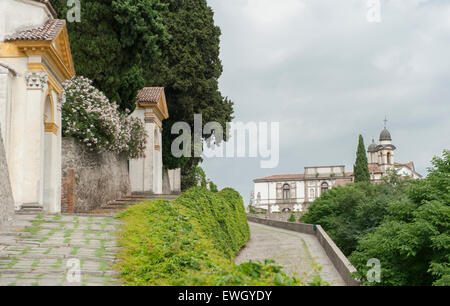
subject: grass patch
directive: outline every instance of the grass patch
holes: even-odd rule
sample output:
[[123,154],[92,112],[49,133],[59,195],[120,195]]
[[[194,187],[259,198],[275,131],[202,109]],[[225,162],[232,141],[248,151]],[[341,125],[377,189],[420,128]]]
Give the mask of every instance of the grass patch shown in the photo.
[[28,227],[24,229],[24,231],[30,233],[31,235],[35,235],[39,233],[41,230],[41,228],[37,227]]
[[70,255],[74,256],[77,255],[78,251],[79,251],[80,247],[73,247],[72,252],[71,250]]

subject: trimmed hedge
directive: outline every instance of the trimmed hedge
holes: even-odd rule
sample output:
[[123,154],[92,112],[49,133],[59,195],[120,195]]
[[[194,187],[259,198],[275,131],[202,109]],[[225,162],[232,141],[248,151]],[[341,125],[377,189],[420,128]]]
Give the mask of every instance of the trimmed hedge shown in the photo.
[[229,259],[233,258],[236,254],[247,242],[250,234],[245,211],[243,200],[239,193],[231,189],[224,189],[218,193],[214,193],[202,187],[193,187],[181,195],[175,202],[189,209],[187,213],[198,221],[203,231],[214,244],[215,248],[222,252]]
[[269,260],[264,263],[250,262],[235,266],[232,259],[250,237],[242,197],[233,189],[225,189],[218,193],[211,192],[201,187],[195,187],[185,192],[176,200],[172,202],[159,200],[140,204],[132,207],[117,216],[124,222],[119,235],[119,244],[122,248],[119,257],[120,261],[118,265],[126,285],[250,285],[254,286],[269,285],[299,285],[300,281],[286,275],[280,266]]

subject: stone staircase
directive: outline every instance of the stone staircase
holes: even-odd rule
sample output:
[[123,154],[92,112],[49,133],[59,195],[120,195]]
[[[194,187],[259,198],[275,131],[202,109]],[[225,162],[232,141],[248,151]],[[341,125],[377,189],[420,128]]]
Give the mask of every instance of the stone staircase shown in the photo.
[[38,215],[43,213],[43,208],[40,204],[34,203],[27,203],[29,204],[24,204],[22,205],[20,210],[15,212],[17,213],[15,214],[24,215]]
[[165,200],[172,201],[178,198],[179,194],[157,194],[137,193],[133,194],[114,201],[105,205],[99,209],[93,210],[88,213],[96,215],[96,214],[113,216],[123,210],[130,206],[138,204],[142,202],[156,200],[160,199]]

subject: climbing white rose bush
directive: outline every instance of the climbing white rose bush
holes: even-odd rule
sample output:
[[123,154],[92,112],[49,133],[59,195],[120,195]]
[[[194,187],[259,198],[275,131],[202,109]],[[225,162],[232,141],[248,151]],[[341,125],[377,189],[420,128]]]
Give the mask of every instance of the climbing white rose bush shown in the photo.
[[91,80],[82,76],[78,76],[64,82],[63,86],[65,90],[66,99],[65,103],[61,106],[62,112],[63,132],[64,136],[77,138],[81,141],[93,151],[101,152],[108,151],[116,153],[126,153],[129,158],[138,158],[143,156],[147,137],[144,127],[144,123],[140,119],[129,116],[130,114],[129,109],[124,112],[119,110],[119,106],[114,102],[110,102],[103,92],[94,87]]

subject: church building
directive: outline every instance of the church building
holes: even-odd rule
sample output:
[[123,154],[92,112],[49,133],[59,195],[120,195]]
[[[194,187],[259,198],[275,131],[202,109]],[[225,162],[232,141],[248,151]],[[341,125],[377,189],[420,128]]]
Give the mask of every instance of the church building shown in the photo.
[[[341,165],[334,166],[317,166],[304,168],[304,173],[298,174],[276,175],[260,178],[254,180],[254,189],[251,196],[251,200],[254,207],[275,212],[304,212],[313,201],[323,193],[332,188],[353,182],[353,172],[345,172],[345,166]],[[423,176],[416,172],[412,161],[404,164],[395,162],[394,157],[394,152],[397,148],[393,145],[390,133],[385,127],[380,134],[379,141],[379,145],[372,141],[368,148],[368,164],[372,183],[381,182],[390,170],[394,171],[402,177],[408,177],[412,179],[419,179]]]

